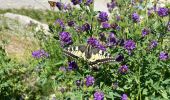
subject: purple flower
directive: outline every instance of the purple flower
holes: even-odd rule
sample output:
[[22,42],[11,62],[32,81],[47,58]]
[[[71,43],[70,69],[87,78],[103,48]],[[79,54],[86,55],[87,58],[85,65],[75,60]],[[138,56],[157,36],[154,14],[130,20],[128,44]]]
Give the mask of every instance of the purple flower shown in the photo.
[[116,1],[115,0],[111,1],[113,2],[107,3],[107,7],[110,13],[116,6]]
[[120,16],[116,16],[116,20],[119,21],[121,20],[121,17]]
[[104,93],[99,91],[96,91],[94,94],[94,100],[104,100]]
[[90,76],[87,76],[85,80],[87,88],[88,87],[93,85],[95,81],[94,77],[89,75]]
[[60,19],[57,19],[54,24],[56,25],[57,23],[61,28],[65,28],[64,22]]
[[93,3],[93,0],[86,0],[86,1],[85,5],[89,5]]
[[105,51],[106,49],[106,47],[99,43],[99,42],[96,38],[90,37],[87,41],[88,44],[101,50]]
[[118,70],[119,70],[119,73],[124,74],[126,74],[128,71],[128,66],[126,65],[121,66]]
[[129,51],[131,51],[136,48],[136,44],[135,43],[133,40],[128,40],[126,41],[125,41],[124,45],[125,46],[123,47]]
[[90,37],[87,41],[88,44],[94,46],[92,47],[97,47],[100,43],[99,42],[96,38]]
[[90,24],[86,23],[82,25],[82,31],[89,31],[91,28]]
[[62,32],[59,34],[59,38],[61,42],[63,45],[67,45],[72,44],[72,39],[70,33],[66,32]]
[[69,62],[68,70],[73,70],[78,69],[78,66],[76,62],[74,61],[70,61],[72,62]]
[[125,94],[124,94],[121,96],[121,100],[128,100],[128,96]]
[[119,28],[120,28],[118,24],[116,23],[111,23],[110,25],[112,29],[117,30]]
[[100,12],[98,18],[98,19],[100,22],[104,22],[108,21],[108,14],[105,12]]
[[155,48],[158,44],[158,42],[154,40],[152,41],[151,41],[149,46],[151,50],[152,49]]
[[33,57],[39,59],[40,58],[49,57],[49,54],[43,50],[35,50],[37,51],[33,51],[32,54]]
[[73,5],[81,4],[82,2],[82,0],[72,0],[70,1],[74,4]]
[[132,18],[133,22],[139,22],[140,21],[140,17],[139,16],[136,12],[132,14]]
[[106,41],[106,37],[104,33],[99,33],[99,40],[102,41]]
[[168,53],[167,53],[163,51],[161,53],[160,51],[159,59],[164,61],[168,59],[169,57]]
[[107,22],[102,22],[102,28],[106,29],[110,28],[110,24]]
[[68,26],[72,27],[76,24],[75,23],[74,21],[68,21],[67,25],[68,23]]
[[157,12],[160,17],[163,17],[168,16],[168,8],[160,7]]
[[118,62],[123,61],[124,57],[124,55],[123,54],[119,54],[116,58],[117,63]]
[[71,6],[70,3],[68,4],[64,4],[64,10],[71,10]]
[[150,30],[149,32],[149,29],[145,28],[142,30],[142,35],[143,37],[149,34]]
[[107,47],[108,46],[110,47],[116,44],[116,39],[114,33],[110,33],[108,39]]
[[106,51],[106,47],[104,45],[100,44],[96,47],[99,49],[103,51]]
[[82,84],[81,80],[76,80],[76,85],[79,86]]
[[64,9],[63,8],[63,3],[59,2],[56,2],[56,7],[60,10]]
[[154,12],[153,7],[152,9],[148,9],[148,16],[154,15],[153,14]]
[[62,65],[59,69],[59,71],[65,72],[66,70],[67,69],[63,66]]

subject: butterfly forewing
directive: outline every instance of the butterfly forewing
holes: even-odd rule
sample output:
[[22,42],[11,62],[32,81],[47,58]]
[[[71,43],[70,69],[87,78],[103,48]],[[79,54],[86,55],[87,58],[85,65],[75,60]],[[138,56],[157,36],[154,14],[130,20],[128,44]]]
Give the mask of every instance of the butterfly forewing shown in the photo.
[[71,47],[68,47],[64,49],[64,53],[65,55],[70,57],[78,59],[76,58],[83,58],[84,59],[85,52],[86,48],[86,46],[75,46]]

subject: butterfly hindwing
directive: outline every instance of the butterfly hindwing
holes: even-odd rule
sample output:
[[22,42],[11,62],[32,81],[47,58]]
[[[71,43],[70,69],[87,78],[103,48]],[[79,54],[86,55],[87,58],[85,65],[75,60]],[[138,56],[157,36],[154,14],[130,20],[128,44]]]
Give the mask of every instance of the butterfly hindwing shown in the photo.
[[89,60],[91,66],[95,66],[102,63],[106,63],[109,62],[114,61],[114,58],[108,53],[106,51],[100,50],[96,48],[92,48],[92,55],[90,59]]
[[54,1],[48,1],[48,4],[49,2],[51,9],[52,7],[53,11],[56,5],[56,2]]

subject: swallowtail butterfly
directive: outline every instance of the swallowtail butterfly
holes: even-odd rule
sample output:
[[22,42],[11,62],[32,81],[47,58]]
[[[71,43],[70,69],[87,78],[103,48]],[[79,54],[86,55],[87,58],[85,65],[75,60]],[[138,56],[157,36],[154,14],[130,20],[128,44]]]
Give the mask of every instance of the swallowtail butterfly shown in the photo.
[[108,53],[97,48],[93,47],[89,45],[85,46],[83,45],[79,45],[81,46],[76,46],[64,48],[64,54],[67,56],[78,59],[82,59],[86,61],[87,61],[87,62],[90,66],[91,67],[95,67],[99,64],[105,63],[113,61],[115,61],[115,59]]

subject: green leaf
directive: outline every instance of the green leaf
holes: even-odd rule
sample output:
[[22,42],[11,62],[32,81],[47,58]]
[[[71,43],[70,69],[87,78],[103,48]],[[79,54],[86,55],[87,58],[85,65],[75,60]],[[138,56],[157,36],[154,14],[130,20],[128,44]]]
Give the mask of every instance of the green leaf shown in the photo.
[[166,91],[162,91],[161,96],[162,94],[162,97],[168,100],[168,96]]
[[149,94],[148,93],[148,89],[145,88],[145,90],[144,88],[142,94],[145,95]]

